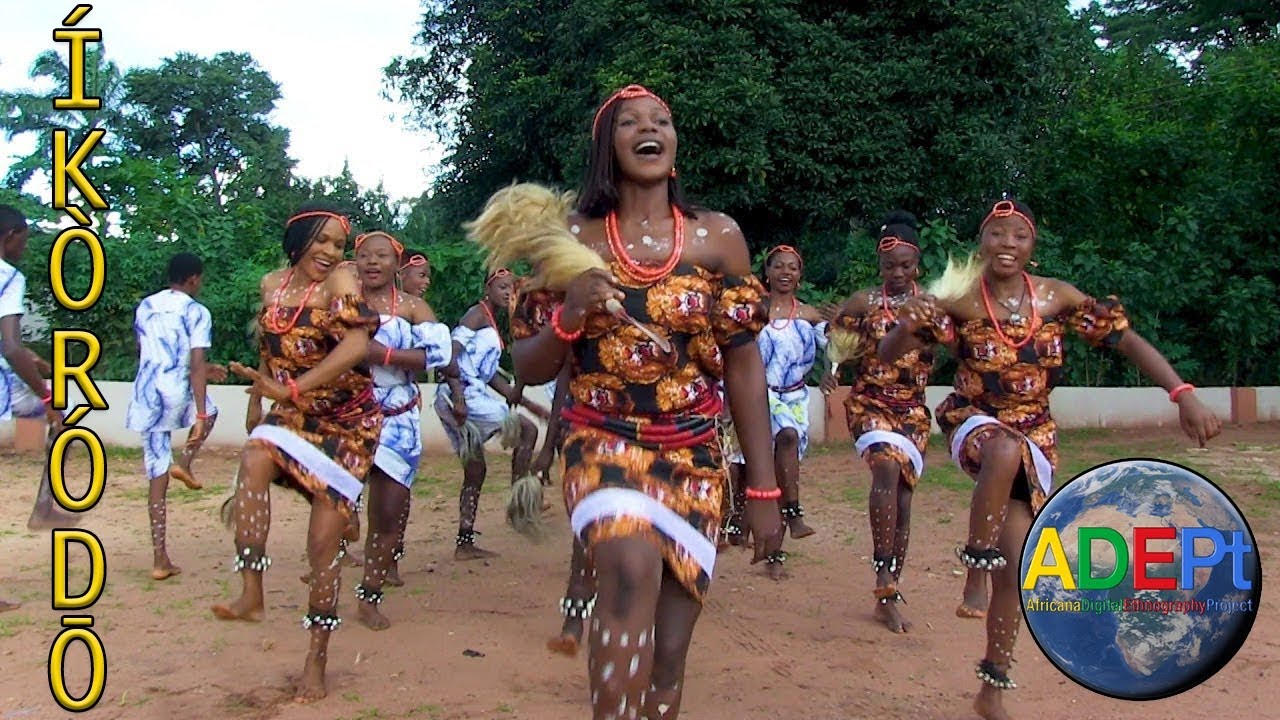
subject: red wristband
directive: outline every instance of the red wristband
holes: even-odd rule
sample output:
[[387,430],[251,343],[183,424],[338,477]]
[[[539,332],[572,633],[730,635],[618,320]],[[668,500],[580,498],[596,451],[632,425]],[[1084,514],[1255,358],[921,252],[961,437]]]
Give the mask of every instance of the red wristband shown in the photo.
[[561,324],[563,305],[558,305],[552,314],[551,323],[552,328],[558,338],[567,343],[571,343],[576,341],[582,336],[585,326],[573,333],[569,333],[563,330]]
[[383,362],[384,367],[393,364],[391,363],[393,348],[388,347]]
[[51,393],[42,398],[42,403],[45,405],[51,405],[53,398]]
[[760,490],[753,488],[747,488],[745,491],[746,498],[750,500],[776,500],[782,497],[782,490],[777,487],[771,490]]
[[1184,383],[1177,386],[1169,392],[1169,398],[1170,402],[1176,403],[1179,396],[1185,392],[1192,391],[1196,388],[1191,383]]

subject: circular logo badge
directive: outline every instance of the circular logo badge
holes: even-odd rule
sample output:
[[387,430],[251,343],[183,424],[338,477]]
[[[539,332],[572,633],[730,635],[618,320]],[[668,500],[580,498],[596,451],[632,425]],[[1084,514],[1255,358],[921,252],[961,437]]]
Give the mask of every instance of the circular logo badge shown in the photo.
[[1186,467],[1155,459],[1134,459],[1113,462],[1090,469],[1065,484],[1050,498],[1034,522],[1021,559],[1021,596],[1028,629],[1045,655],[1059,670],[1085,688],[1110,697],[1129,700],[1156,700],[1187,691],[1208,679],[1229,662],[1244,642],[1256,619],[1261,593],[1262,569],[1251,529],[1233,501],[1211,481]]

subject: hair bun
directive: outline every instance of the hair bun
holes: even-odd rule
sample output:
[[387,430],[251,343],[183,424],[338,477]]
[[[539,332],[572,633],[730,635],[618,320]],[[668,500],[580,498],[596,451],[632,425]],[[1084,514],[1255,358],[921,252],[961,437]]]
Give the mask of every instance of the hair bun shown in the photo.
[[918,220],[914,215],[904,210],[896,210],[891,212],[884,218],[882,231],[890,225],[902,225],[910,228],[918,232]]

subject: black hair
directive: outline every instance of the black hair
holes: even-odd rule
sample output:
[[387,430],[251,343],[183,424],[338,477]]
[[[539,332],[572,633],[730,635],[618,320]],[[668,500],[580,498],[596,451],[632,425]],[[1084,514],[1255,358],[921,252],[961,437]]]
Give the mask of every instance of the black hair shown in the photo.
[[877,239],[883,239],[889,237],[895,237],[919,249],[918,220],[913,214],[903,210],[896,210],[891,212],[882,220]]
[[[622,100],[615,100],[599,115],[599,130],[591,140],[588,163],[576,209],[586,217],[601,218],[617,208],[619,200],[616,182],[618,167],[613,141],[616,119]],[[667,186],[669,200],[687,217],[696,217],[695,207],[686,200],[678,177],[668,177]]]
[[803,274],[804,262],[798,248],[791,247],[787,250],[779,250],[782,246],[776,246],[768,251],[762,265],[760,276],[761,282],[766,291],[771,291],[771,287],[767,272],[768,268],[772,266],[772,262],[775,257],[783,252],[793,252],[799,261],[801,274]]
[[21,211],[14,207],[9,205],[0,204],[0,236],[6,235],[14,231],[19,231],[28,228],[28,221],[25,215]]
[[186,282],[189,278],[203,274],[203,261],[197,256],[188,252],[182,252],[173,256],[169,262],[167,272],[168,281],[172,285],[180,284]]
[[[296,265],[319,233],[328,218],[322,214],[303,218],[287,225],[282,238],[282,248],[291,265]],[[348,212],[331,203],[321,202],[307,202],[294,211],[293,216],[311,212],[324,212],[337,214],[345,217],[350,216]]]

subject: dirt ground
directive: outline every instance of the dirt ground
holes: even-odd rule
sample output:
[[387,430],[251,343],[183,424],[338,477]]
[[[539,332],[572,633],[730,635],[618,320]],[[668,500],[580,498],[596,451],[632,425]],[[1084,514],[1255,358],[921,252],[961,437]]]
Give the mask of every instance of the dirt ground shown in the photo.
[[[429,458],[419,476],[402,573],[408,585],[390,589],[383,609],[395,625],[388,632],[374,633],[355,622],[353,589],[361,570],[345,569],[340,613],[347,619],[330,644],[329,698],[313,706],[292,704],[291,686],[305,655],[307,635],[299,626],[307,592],[297,578],[304,570],[305,501],[290,492],[274,489],[266,622],[255,625],[217,621],[208,608],[233,596],[239,582],[228,568],[234,545],[216,514],[234,475],[235,452],[206,451],[195,468],[209,490],[171,490],[170,552],[184,574],[160,583],[151,580],[144,483],[137,452],[110,449],[107,493],[81,524],[102,539],[109,565],[105,592],[92,612],[110,664],[106,692],[88,718],[370,718],[562,720],[589,716],[585,652],[574,660],[550,654],[544,643],[561,625],[557,605],[566,581],[570,536],[562,509],[549,513],[551,540],[531,545],[504,525],[506,469],[494,467],[481,504],[481,545],[502,553],[490,562],[458,564],[452,560],[460,471],[452,458]],[[815,447],[803,468],[802,499],[817,536],[787,543],[792,579],[774,583],[736,549],[722,554],[708,603],[693,639],[682,719],[967,719],[977,684],[972,671],[983,645],[983,624],[954,617],[963,581],[952,548],[963,539],[969,488],[935,438],[928,472],[914,500],[913,540],[902,586],[914,632],[897,637],[873,622],[867,512],[868,472],[846,446]],[[0,450],[0,549],[0,596],[24,601],[22,609],[0,615],[0,720],[65,717],[49,695],[47,662],[61,616],[50,609],[50,536],[25,530],[40,458]],[[1063,676],[1048,663],[1024,629],[1019,642],[1009,709],[1018,718],[1209,718],[1262,715],[1280,671],[1280,615],[1265,601],[1251,635],[1233,662],[1206,684],[1173,699],[1130,704],[1095,695]],[[1201,470],[1221,484],[1246,512],[1267,566],[1280,531],[1280,423],[1228,429],[1206,452],[1191,448],[1175,429],[1066,432],[1063,439],[1064,478],[1100,462],[1125,457],[1160,457]],[[67,681],[75,695],[86,686],[86,653],[77,645],[68,656]],[[80,458],[69,463],[68,478],[88,477]],[[70,587],[84,587],[82,570]]]

